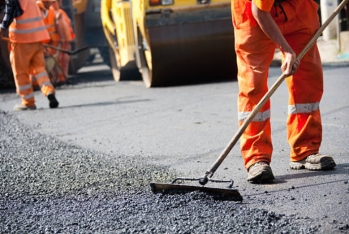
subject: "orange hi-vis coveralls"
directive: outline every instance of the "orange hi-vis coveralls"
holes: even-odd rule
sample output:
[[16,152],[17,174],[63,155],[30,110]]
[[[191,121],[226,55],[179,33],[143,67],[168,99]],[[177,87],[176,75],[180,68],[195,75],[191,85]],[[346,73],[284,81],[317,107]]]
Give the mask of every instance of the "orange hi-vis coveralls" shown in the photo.
[[46,26],[50,36],[50,38],[48,41],[44,41],[45,43],[49,43],[55,46],[57,46],[59,42],[60,38],[60,36],[56,26],[57,23],[55,17],[56,13],[54,8],[52,7],[51,7],[48,9],[47,9],[43,6],[42,2],[38,1],[37,2],[37,3],[41,11],[41,12],[43,19],[44,22]]
[[[53,46],[58,47],[65,50],[71,50],[70,42],[73,40],[72,35],[72,29],[70,24],[70,20],[66,14],[63,10],[59,8],[57,1],[49,0],[52,4],[47,10],[41,1],[36,1],[42,13],[43,18],[45,25],[46,25],[50,35],[50,41],[45,42]],[[49,54],[55,58],[59,64],[51,71],[52,78],[55,83],[65,82],[68,75],[70,56],[64,53],[51,48],[48,48],[47,50]]]
[[[316,43],[304,56],[296,73],[286,79],[289,94],[288,107],[287,130],[288,142],[290,146],[290,161],[299,161],[312,154],[318,153],[322,139],[322,126],[319,105],[323,92],[323,74],[321,60]],[[235,37],[235,46],[237,58],[239,91],[238,100],[238,118],[240,126],[268,90],[267,80],[268,72],[277,45],[263,32],[252,15],[251,0],[232,0],[232,13]],[[319,19],[317,12],[318,6],[314,0],[287,0],[274,5],[274,0],[253,0],[259,9],[269,12],[289,44],[297,55],[301,52],[320,26]],[[270,111],[270,101],[268,101],[256,115],[242,135],[240,141],[240,147],[246,169],[258,161],[270,163],[273,149],[271,136]]]
[[[58,3],[56,0],[52,5],[52,6],[58,13],[56,16],[59,30],[59,34],[60,48],[66,50],[71,50],[71,42],[75,37],[72,26],[71,25],[71,21],[65,11],[60,8]],[[58,55],[58,61],[61,66],[63,70],[58,72],[59,80],[61,82],[65,82],[68,76],[70,57],[67,53],[59,52]]]
[[35,101],[31,81],[29,75],[29,70],[33,71],[43,94],[46,96],[51,93],[55,94],[55,90],[50,81],[45,68],[45,64],[42,41],[49,39],[49,35],[42,19],[40,11],[35,2],[35,0],[18,0],[24,13],[20,16],[15,18],[9,27],[10,49],[10,60],[16,84],[17,92],[22,99],[22,104],[25,106],[35,106]]

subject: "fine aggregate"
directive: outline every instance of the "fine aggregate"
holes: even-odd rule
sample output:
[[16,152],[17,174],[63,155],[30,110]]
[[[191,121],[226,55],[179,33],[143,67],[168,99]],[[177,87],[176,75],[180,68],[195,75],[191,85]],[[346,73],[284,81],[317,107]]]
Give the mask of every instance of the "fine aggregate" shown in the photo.
[[164,168],[145,163],[140,156],[128,157],[116,153],[110,154],[105,154],[88,150],[60,141],[53,137],[38,133],[35,128],[23,125],[14,115],[0,110],[0,233],[317,233],[320,227],[312,224],[312,220],[307,217],[280,214],[269,210],[252,208],[243,202],[221,201],[200,192],[194,192],[183,194],[152,194],[149,185],[151,181],[169,182],[176,177],[175,173]]

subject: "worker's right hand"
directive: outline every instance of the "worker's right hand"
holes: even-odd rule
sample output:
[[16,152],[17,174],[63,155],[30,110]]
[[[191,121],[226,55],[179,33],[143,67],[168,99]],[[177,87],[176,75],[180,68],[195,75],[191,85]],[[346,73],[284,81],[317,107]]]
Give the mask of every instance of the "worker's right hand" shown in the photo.
[[285,76],[289,76],[294,75],[297,71],[299,67],[300,63],[299,59],[297,59],[295,53],[284,53],[284,60],[281,66],[281,69],[283,73]]
[[45,56],[47,56],[51,55],[49,49],[47,47],[43,46],[43,51]]

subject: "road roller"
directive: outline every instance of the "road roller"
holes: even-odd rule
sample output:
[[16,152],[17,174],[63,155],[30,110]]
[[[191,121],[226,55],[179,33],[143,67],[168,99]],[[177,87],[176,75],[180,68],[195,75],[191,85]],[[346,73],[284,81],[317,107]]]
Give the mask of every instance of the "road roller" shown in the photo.
[[234,29],[232,24],[230,0],[131,0],[127,1],[113,0],[101,0],[101,15],[103,30],[109,45],[110,64],[113,76],[116,81],[138,77],[143,80],[144,84],[147,88],[160,87],[232,80],[236,79],[237,74],[236,57],[234,49]]

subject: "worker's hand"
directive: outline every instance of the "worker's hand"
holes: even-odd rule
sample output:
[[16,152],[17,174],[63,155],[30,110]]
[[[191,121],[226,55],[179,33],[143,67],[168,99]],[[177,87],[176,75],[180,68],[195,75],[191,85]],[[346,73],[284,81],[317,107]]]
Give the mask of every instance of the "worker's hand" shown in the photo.
[[293,53],[285,53],[285,58],[282,65],[281,64],[281,69],[284,74],[284,75],[289,76],[294,75],[297,71],[299,67],[300,63],[301,62],[297,59],[295,54]]
[[296,54],[288,43],[269,12],[260,9],[253,0],[252,3],[252,14],[254,18],[257,22],[262,31],[276,44],[283,53],[284,59],[283,63],[281,67],[282,72],[287,76],[293,75],[298,69],[299,65],[299,61],[297,61]]
[[46,56],[50,56],[51,54],[49,50],[50,49],[44,46],[43,49],[44,55]]

